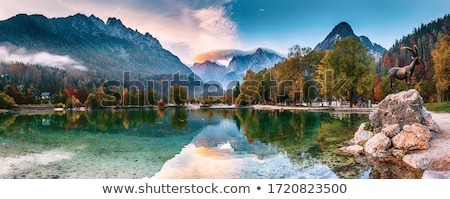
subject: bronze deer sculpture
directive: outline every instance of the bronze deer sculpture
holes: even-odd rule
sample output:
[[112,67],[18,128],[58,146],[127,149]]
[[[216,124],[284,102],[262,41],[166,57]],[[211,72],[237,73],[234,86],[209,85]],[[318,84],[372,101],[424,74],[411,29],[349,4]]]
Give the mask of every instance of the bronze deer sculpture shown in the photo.
[[409,47],[403,47],[400,49],[406,49],[412,52],[413,56],[412,58],[413,58],[412,62],[408,65],[401,67],[393,67],[389,69],[388,73],[390,84],[390,86],[394,93],[398,92],[395,86],[395,79],[404,80],[406,80],[406,82],[408,89],[412,89],[412,81],[411,83],[413,73],[414,71],[415,65],[419,64],[419,59],[417,46],[415,45],[414,44],[414,49]]

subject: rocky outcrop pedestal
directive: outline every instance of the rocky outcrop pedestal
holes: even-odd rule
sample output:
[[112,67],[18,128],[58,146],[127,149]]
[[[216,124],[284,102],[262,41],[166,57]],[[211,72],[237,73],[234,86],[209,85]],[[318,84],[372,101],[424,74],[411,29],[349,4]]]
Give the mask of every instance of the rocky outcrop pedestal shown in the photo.
[[389,95],[379,103],[379,109],[371,113],[369,117],[375,135],[381,133],[392,139],[392,147],[396,149],[407,150],[407,151],[421,149],[427,149],[431,147],[429,143],[436,133],[441,133],[441,130],[434,120],[433,122],[431,115],[423,106],[423,100],[417,90],[411,89],[411,90]]
[[[341,148],[343,151],[356,154],[363,153],[373,158],[394,158],[402,160],[408,165],[416,169],[428,169],[421,164],[412,164],[415,162],[421,162],[413,158],[409,157],[408,153],[415,153],[416,151],[431,150],[432,146],[432,141],[438,135],[442,134],[442,130],[432,118],[431,114],[423,107],[423,99],[416,90],[413,89],[389,95],[379,103],[379,108],[369,115],[370,125],[362,124],[350,142],[353,145]],[[450,159],[443,162],[450,162]]]

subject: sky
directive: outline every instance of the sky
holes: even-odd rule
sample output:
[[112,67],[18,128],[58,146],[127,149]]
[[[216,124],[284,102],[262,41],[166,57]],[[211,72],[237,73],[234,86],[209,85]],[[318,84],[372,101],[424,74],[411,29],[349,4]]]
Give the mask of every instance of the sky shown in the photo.
[[[366,35],[371,41],[389,49],[395,41],[412,32],[414,28],[450,13],[450,0],[429,0],[423,1],[401,0],[264,0],[89,0],[2,0],[0,7],[0,20],[5,20],[20,13],[31,14],[42,14],[47,17],[65,17],[79,13],[84,14],[88,16],[92,14],[105,21],[110,17],[115,17],[121,20],[125,26],[143,33],[149,33],[160,41],[163,47],[179,57],[183,63],[190,66],[195,62],[201,60],[193,60],[200,54],[212,55],[216,52],[222,52],[232,49],[236,52],[253,50],[259,47],[263,47],[271,49],[282,55],[286,55],[290,47],[294,45],[313,48],[327,36],[334,26],[343,21],[351,25],[356,35]],[[220,63],[225,63],[229,57],[223,57],[219,58],[215,55],[215,59],[222,59]]]

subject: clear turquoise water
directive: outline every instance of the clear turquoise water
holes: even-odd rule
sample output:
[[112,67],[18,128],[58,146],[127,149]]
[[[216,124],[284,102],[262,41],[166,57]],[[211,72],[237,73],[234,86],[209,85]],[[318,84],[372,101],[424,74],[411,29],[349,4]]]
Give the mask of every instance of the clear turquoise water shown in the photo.
[[341,143],[351,138],[361,122],[367,120],[367,115],[347,115],[343,117],[333,117],[327,112],[234,110],[171,109],[161,110],[103,110],[84,112],[59,112],[44,114],[0,114],[0,178],[81,178],[85,179],[100,178],[117,178],[121,179],[140,178],[211,178],[244,179],[267,178],[273,179],[290,178],[367,178],[371,168],[357,163],[353,157],[339,155],[336,150]]

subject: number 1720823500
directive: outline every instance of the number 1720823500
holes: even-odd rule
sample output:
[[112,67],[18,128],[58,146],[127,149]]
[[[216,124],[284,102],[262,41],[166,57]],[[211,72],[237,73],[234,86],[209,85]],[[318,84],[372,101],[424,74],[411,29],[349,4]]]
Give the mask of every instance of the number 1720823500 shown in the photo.
[[269,190],[268,194],[269,193],[278,193],[290,194],[294,193],[309,194],[319,194],[336,193],[334,194],[341,193],[346,193],[347,191],[347,185],[345,184],[268,184]]

